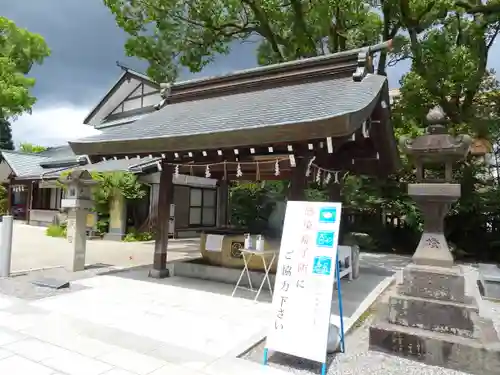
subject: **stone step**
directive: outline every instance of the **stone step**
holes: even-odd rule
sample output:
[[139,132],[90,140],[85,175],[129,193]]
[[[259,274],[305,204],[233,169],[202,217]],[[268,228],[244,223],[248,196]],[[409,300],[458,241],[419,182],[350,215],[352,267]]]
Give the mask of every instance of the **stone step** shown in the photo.
[[391,323],[409,327],[421,328],[433,331],[472,338],[479,338],[480,333],[475,328],[474,323],[479,319],[479,310],[477,306],[467,304],[428,299],[401,295],[392,295],[389,299],[389,312],[388,321]]
[[427,266],[415,265],[411,264],[403,269],[403,283],[399,284],[397,288],[399,294],[415,297],[463,303],[469,300],[465,294],[465,278],[460,268],[446,268]]
[[429,365],[440,366],[479,375],[498,375],[500,367],[500,341],[483,343],[479,340],[453,335],[397,325],[389,323],[382,318],[378,318],[370,327],[369,344],[371,350],[380,351],[405,357],[425,363]]

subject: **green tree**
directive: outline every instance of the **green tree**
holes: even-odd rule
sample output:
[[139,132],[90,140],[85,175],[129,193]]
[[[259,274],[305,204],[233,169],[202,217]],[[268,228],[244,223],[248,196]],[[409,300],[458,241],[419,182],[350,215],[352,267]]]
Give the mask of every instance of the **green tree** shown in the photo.
[[50,51],[44,40],[40,35],[32,33],[22,28],[17,27],[14,22],[4,17],[0,17],[0,118],[5,119],[30,111],[36,99],[32,96],[31,91],[35,83],[35,79],[27,76],[34,64],[41,64],[50,53]]
[[8,120],[4,119],[5,118],[0,118],[0,149],[3,150],[12,150],[14,149],[14,145],[12,139],[12,135],[11,126]]
[[26,142],[22,142],[24,143],[20,143],[19,147],[19,151],[26,153],[39,153],[44,151],[47,150],[47,147],[41,146]]
[[450,5],[448,1],[437,1],[425,0],[414,3],[419,5],[401,7],[401,25],[408,34],[408,45],[400,51],[401,57],[411,59],[411,71],[402,78],[401,85],[401,103],[405,108],[405,118],[423,123],[425,115],[431,106],[440,105],[448,116],[454,128],[483,137],[488,130],[481,127],[482,122],[474,122],[477,118],[475,100],[478,94],[490,88],[484,86],[483,82],[488,75],[487,62],[489,51],[500,30],[500,16],[484,16],[479,14],[472,17],[460,7]]
[[233,43],[251,40],[259,42],[257,61],[261,64],[280,62],[329,53],[378,42],[383,28],[380,16],[369,2],[350,0],[319,0],[312,2],[293,0],[286,2],[275,0],[260,1],[250,0],[222,0],[218,1],[198,0],[187,2],[180,0],[103,0],[115,16],[118,25],[130,35],[126,45],[126,51],[130,55],[139,57],[149,62],[148,74],[157,81],[170,81],[175,79],[181,67],[186,67],[192,72],[199,72],[218,54],[228,54]]
[[[403,60],[411,61],[411,69],[401,80],[401,97],[392,112],[396,136],[409,134],[414,136],[423,132],[427,111],[435,105],[441,105],[449,119],[452,132],[468,133],[476,138],[488,138],[500,144],[500,120],[497,101],[500,86],[487,67],[488,53],[500,30],[500,16],[497,11],[499,0],[490,0],[485,2],[446,0],[393,0],[359,1],[349,0],[287,1],[223,0],[219,1],[195,0],[188,3],[178,0],[103,0],[114,15],[119,26],[129,34],[126,51],[149,62],[148,74],[158,81],[175,80],[180,68],[187,68],[192,72],[199,72],[219,54],[228,54],[233,43],[248,40],[258,42],[256,61],[262,65],[335,52],[393,39],[394,51],[379,55],[377,71],[384,75],[387,67]],[[350,176],[346,179],[343,194],[345,207],[365,215],[394,215],[402,218],[417,232],[420,222],[419,212],[406,193],[406,185],[414,179],[413,167],[403,157],[404,167],[394,176],[383,179]],[[462,185],[462,198],[452,210],[450,232],[454,242],[468,243],[458,235],[469,231],[477,237],[479,232],[484,234],[492,214],[500,216],[496,209],[500,193],[482,164],[473,156],[455,172]],[[256,207],[266,214],[265,194],[260,187],[250,186],[245,194],[240,185],[233,193],[233,199],[239,202],[239,222],[248,220],[248,204],[235,199],[244,195],[255,196]]]
[[2,185],[0,185],[0,215],[3,215],[7,213],[8,205],[8,196],[7,198],[8,193],[6,188]]

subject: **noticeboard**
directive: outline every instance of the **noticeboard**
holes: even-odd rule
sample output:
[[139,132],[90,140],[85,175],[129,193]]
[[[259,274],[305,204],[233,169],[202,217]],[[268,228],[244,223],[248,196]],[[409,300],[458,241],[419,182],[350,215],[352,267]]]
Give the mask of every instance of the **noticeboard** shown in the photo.
[[332,298],[335,276],[339,228],[341,213],[341,203],[289,201],[286,210],[275,282],[272,306],[273,310],[272,325],[267,336],[266,349],[276,351],[324,363],[326,358]]

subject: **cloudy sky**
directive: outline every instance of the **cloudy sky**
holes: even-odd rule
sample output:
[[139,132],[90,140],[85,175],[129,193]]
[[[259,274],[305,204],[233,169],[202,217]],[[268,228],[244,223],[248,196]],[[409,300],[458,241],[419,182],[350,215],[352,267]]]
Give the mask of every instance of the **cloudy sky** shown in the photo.
[[[1,15],[12,19],[17,25],[38,33],[44,37],[52,51],[52,55],[40,67],[36,67],[31,73],[37,80],[34,92],[38,99],[31,115],[24,115],[13,123],[13,132],[16,143],[29,142],[48,146],[62,144],[66,141],[91,134],[93,130],[82,123],[84,117],[114,83],[121,73],[120,69],[116,66],[116,61],[120,61],[140,71],[145,71],[145,63],[124,56],[124,43],[127,37],[115,24],[113,16],[100,0],[0,0]],[[230,56],[222,57],[203,71],[203,75],[213,75],[255,66],[254,45],[249,43],[235,46]],[[398,80],[407,67],[403,65],[393,68],[389,73],[391,87],[397,87]],[[490,57],[494,68],[499,66],[500,47],[497,43]]]

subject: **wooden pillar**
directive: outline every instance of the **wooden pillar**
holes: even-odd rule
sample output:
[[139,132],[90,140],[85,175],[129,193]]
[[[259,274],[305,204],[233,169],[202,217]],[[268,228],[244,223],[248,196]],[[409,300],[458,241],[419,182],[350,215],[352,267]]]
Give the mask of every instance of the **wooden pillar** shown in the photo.
[[227,227],[229,224],[230,213],[229,196],[229,181],[225,179],[221,179],[219,185],[219,193],[218,197],[219,201],[218,200],[219,218],[218,225],[222,227]]
[[291,172],[290,185],[288,191],[288,201],[304,201],[306,198],[305,190],[307,189],[307,180],[306,173],[309,162],[307,158],[296,158],[296,167],[291,168]]
[[[338,182],[340,183],[331,183],[328,188],[328,197],[330,202],[342,202],[341,192],[342,190],[342,182]],[[345,233],[345,224],[341,218],[339,230],[339,237],[338,244],[341,245],[343,244]]]
[[[29,181],[27,186],[28,190],[27,198],[26,202],[26,206],[25,219],[27,224],[31,223],[30,222],[30,217],[31,211],[33,207],[33,202],[34,198],[38,198],[38,194],[40,193],[38,184],[36,182],[36,185],[33,181]],[[36,196],[35,194],[36,191]]]
[[156,233],[154,255],[153,266],[149,273],[149,277],[156,278],[164,278],[169,276],[169,271],[166,267],[169,230],[170,205],[173,201],[173,193],[174,189],[173,180],[173,167],[163,162],[160,174],[159,194],[157,208]]

